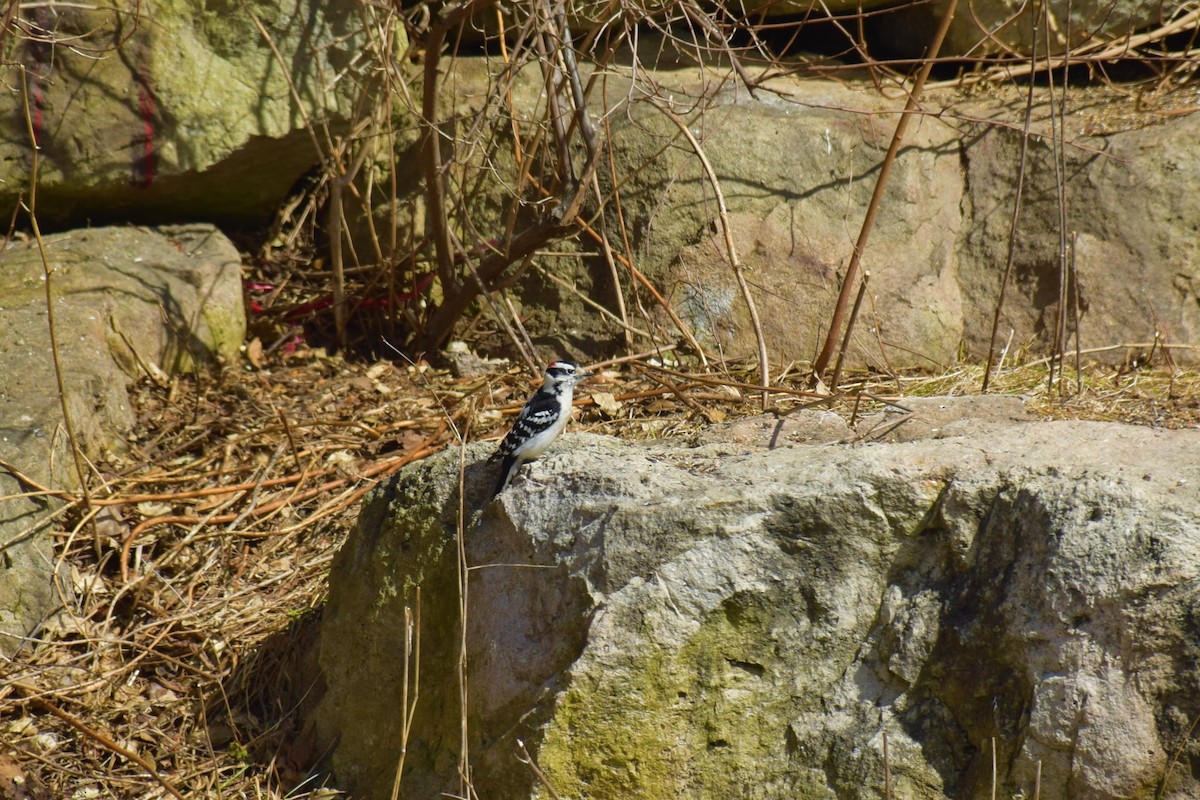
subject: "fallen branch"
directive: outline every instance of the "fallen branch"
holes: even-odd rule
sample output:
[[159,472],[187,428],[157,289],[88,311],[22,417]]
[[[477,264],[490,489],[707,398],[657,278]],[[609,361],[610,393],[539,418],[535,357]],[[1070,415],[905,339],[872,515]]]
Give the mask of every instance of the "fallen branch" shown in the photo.
[[441,448],[432,446],[446,429],[444,425],[422,443],[405,455],[375,464],[355,476],[332,480],[311,489],[290,496],[284,499],[258,506],[248,512],[241,512],[212,516],[178,515],[163,515],[150,518],[140,523],[123,537],[120,558],[120,572],[123,582],[129,582],[129,554],[133,543],[139,535],[152,528],[167,524],[222,524],[232,522],[244,516],[261,516],[285,506],[304,501],[329,491],[346,485],[352,481],[391,474],[409,463],[437,452]]

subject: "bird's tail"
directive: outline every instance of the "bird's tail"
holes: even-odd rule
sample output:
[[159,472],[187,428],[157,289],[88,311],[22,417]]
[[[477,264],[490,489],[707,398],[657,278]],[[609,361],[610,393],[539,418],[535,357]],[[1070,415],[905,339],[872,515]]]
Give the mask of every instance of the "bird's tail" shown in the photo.
[[501,466],[499,479],[492,495],[493,498],[499,495],[509,484],[516,470],[516,460],[515,455],[504,456]]

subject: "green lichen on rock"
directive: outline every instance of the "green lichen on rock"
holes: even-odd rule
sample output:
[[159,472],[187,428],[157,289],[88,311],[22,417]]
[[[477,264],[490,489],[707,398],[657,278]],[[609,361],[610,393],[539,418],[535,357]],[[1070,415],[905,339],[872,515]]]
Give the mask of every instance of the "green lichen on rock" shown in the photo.
[[638,649],[618,671],[593,665],[582,674],[575,674],[558,705],[539,752],[540,762],[559,793],[592,798],[675,798],[688,791],[700,791],[695,796],[714,799],[735,796],[743,786],[785,780],[787,727],[794,704],[790,696],[780,694],[768,672],[775,671],[778,655],[772,651],[770,601],[762,597],[734,597],[707,618],[676,653],[655,645]]
[[[451,452],[414,464],[397,477],[384,482],[368,495],[354,533],[335,559],[333,570],[356,577],[331,588],[325,619],[343,622],[326,626],[322,634],[320,661],[330,687],[317,718],[318,736],[341,737],[332,762],[340,778],[360,788],[362,797],[389,797],[401,742],[406,615],[411,614],[420,643],[420,665],[410,663],[410,675],[420,674],[419,700],[413,719],[414,736],[406,757],[406,791],[415,796],[437,796],[447,775],[455,775],[460,709],[457,682],[449,678],[458,662],[460,599],[457,568],[458,452]],[[339,728],[341,719],[354,719],[354,736],[326,733]]]
[[383,587],[375,602],[375,610],[380,610],[395,598],[411,604],[415,601],[415,592],[446,571],[447,549],[454,546],[453,521],[448,518],[447,498],[438,489],[453,483],[453,477],[448,473],[457,466],[447,458],[424,461],[414,469],[413,479],[395,483],[373,492],[363,513],[365,520],[377,516],[382,520],[383,534],[376,538],[367,540],[372,548],[373,567],[381,574]]
[[679,796],[675,776],[688,766],[686,742],[678,737],[686,728],[682,715],[687,709],[680,697],[686,697],[687,685],[671,667],[669,657],[659,649],[651,649],[640,654],[627,673],[574,676],[570,686],[558,703],[555,715],[539,752],[540,764],[557,790],[570,796],[586,795],[596,799],[638,797],[655,800]]
[[681,652],[678,661],[693,668],[693,737],[703,734],[703,741],[693,741],[695,782],[707,788],[710,797],[727,797],[737,792],[735,787],[779,776],[785,740],[785,733],[794,703],[790,696],[780,694],[773,678],[779,674],[778,654],[771,651],[772,606],[779,607],[778,602],[763,596],[732,596],[718,612],[710,616]]

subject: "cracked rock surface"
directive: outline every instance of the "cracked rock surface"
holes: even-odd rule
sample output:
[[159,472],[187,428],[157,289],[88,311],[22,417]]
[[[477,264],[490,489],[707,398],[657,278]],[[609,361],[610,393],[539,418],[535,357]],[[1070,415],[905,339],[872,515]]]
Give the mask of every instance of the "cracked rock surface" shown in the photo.
[[1042,798],[1200,797],[1200,745],[1187,732],[1200,707],[1200,431],[1162,432],[1110,423],[1028,422],[960,435],[890,443],[797,445],[752,451],[741,444],[630,443],[589,435],[568,435],[489,504],[491,444],[443,454],[405,470],[370,496],[354,534],[335,561],[319,653],[328,689],[315,718],[319,739],[331,749],[336,784],[362,798],[389,798],[400,748],[404,613],[420,592],[421,680],[403,786],[412,797],[457,790],[461,717],[457,663],[460,638],[456,538],[460,457],[465,459],[468,585],[466,714],[472,780],[480,797],[548,797],[513,753],[522,739],[560,796],[584,798],[875,798],[883,795],[885,735],[895,798],[969,798],[990,796],[994,739],[1000,796],[1032,795],[1039,766]]

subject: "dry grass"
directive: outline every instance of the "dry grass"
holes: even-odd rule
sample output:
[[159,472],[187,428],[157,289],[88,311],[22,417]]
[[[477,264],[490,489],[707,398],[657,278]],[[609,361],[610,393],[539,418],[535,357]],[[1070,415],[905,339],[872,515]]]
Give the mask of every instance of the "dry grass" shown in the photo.
[[[499,434],[531,385],[518,372],[497,367],[476,377],[460,377],[422,365],[398,368],[387,362],[355,363],[303,348],[219,373],[178,379],[169,386],[140,385],[134,397],[141,424],[126,453],[97,466],[105,481],[95,490],[103,555],[97,559],[90,537],[66,527],[57,535],[61,559],[74,591],[63,623],[40,633],[7,664],[0,694],[0,798],[164,797],[173,789],[185,797],[327,797],[310,771],[321,757],[301,728],[299,710],[311,701],[310,686],[295,685],[297,659],[311,658],[311,623],[320,613],[329,563],[352,525],[361,494],[408,460],[434,452],[450,441],[446,416],[480,436]],[[657,370],[638,363],[610,367],[582,393],[580,428],[636,439],[690,434],[712,421],[758,413],[754,363],[743,368],[698,375]],[[1200,425],[1200,373],[1166,366],[1088,367],[1079,392],[1047,388],[1047,366],[1036,363],[1004,370],[992,379],[998,392],[1025,394],[1034,410],[1047,418],[1104,419],[1172,428]],[[859,390],[881,396],[960,394],[977,392],[983,368],[966,365],[940,376],[850,376],[847,395],[829,403],[847,415]],[[791,393],[771,395],[779,410],[811,402],[798,383],[785,383]]]
[[[1097,365],[1084,366],[1079,382],[1072,373],[1064,385],[1049,386],[1049,369],[1045,360],[1039,360],[993,375],[991,393],[1024,396],[1032,413],[1046,420],[1079,419],[1118,422],[1171,429],[1200,427],[1200,371],[1163,366],[1121,367]],[[967,365],[940,375],[911,377],[900,380],[904,393],[910,395],[960,395],[976,393],[982,381],[983,366]]]
[[[487,235],[449,252],[450,242],[399,248],[410,271],[395,276],[391,259],[343,264],[340,216],[331,213],[329,274],[313,254],[270,275],[269,268],[252,276],[252,300],[274,314],[247,348],[246,362],[218,373],[137,387],[134,402],[140,425],[124,452],[92,467],[93,518],[67,495],[55,541],[66,583],[64,619],[40,632],[0,668],[0,798],[328,797],[313,769],[321,758],[300,722],[315,687],[297,684],[299,662],[312,657],[311,634],[323,602],[329,563],[350,529],[362,495],[396,470],[451,443],[450,422],[478,437],[499,434],[530,388],[524,376],[498,368],[469,378],[420,366],[349,362],[297,345],[298,326],[328,325],[330,339],[353,344],[418,328],[395,309],[415,315],[430,299],[421,291],[401,291],[425,278],[434,254],[447,282],[440,295],[476,296],[476,286],[449,268],[492,245]],[[723,364],[696,375],[628,363],[607,372],[582,394],[580,428],[633,439],[686,436],[714,422],[758,413],[760,363]],[[992,377],[992,392],[1024,394],[1032,410],[1048,418],[1104,419],[1171,428],[1200,426],[1200,373],[1159,360],[1144,366],[1089,367],[1052,386],[1047,363],[1002,367]],[[1092,120],[1096,131],[1192,112],[1195,62],[1190,46],[1172,53],[1166,27],[1139,45],[1156,77],[1137,89],[1132,117]],[[983,367],[969,364],[940,375],[848,375],[826,405],[848,416],[862,394],[887,397],[976,393],[982,384]],[[542,155],[554,138],[568,157],[570,132],[553,129],[554,114],[542,108],[541,126],[527,129],[520,159],[552,166],[509,198],[513,212],[569,185],[570,168]],[[417,76],[397,76],[391,36],[403,22],[390,13],[370,25],[377,61],[381,141],[402,134],[387,127],[396,87]],[[374,137],[350,138],[327,147],[323,161],[346,171],[323,176],[333,195],[368,161]],[[779,412],[814,402],[796,373],[784,372],[768,401]],[[757,68],[790,68],[763,49],[734,53],[725,46],[716,55]],[[1018,63],[980,64],[967,82],[1007,83]],[[291,230],[315,227],[319,202],[309,197]],[[464,175],[482,136],[455,142]],[[1075,56],[1101,72],[1115,56],[1098,49]],[[348,332],[344,309],[377,324]],[[486,280],[489,289],[502,286],[507,260]],[[304,284],[306,269],[312,282],[337,277],[328,291]],[[707,48],[701,37],[678,42],[684,50]],[[444,333],[460,320],[454,312],[434,327]],[[436,86],[438,59],[432,58],[424,75]],[[371,312],[385,294],[392,317]],[[444,240],[450,232],[444,213],[435,221]],[[889,64],[869,62],[871,73],[889,73]],[[1121,41],[1120,58],[1139,55]],[[497,117],[500,129],[512,129],[512,119]],[[366,15],[389,7],[363,4]],[[339,316],[313,319],[321,308]],[[373,231],[373,251],[386,249]]]

